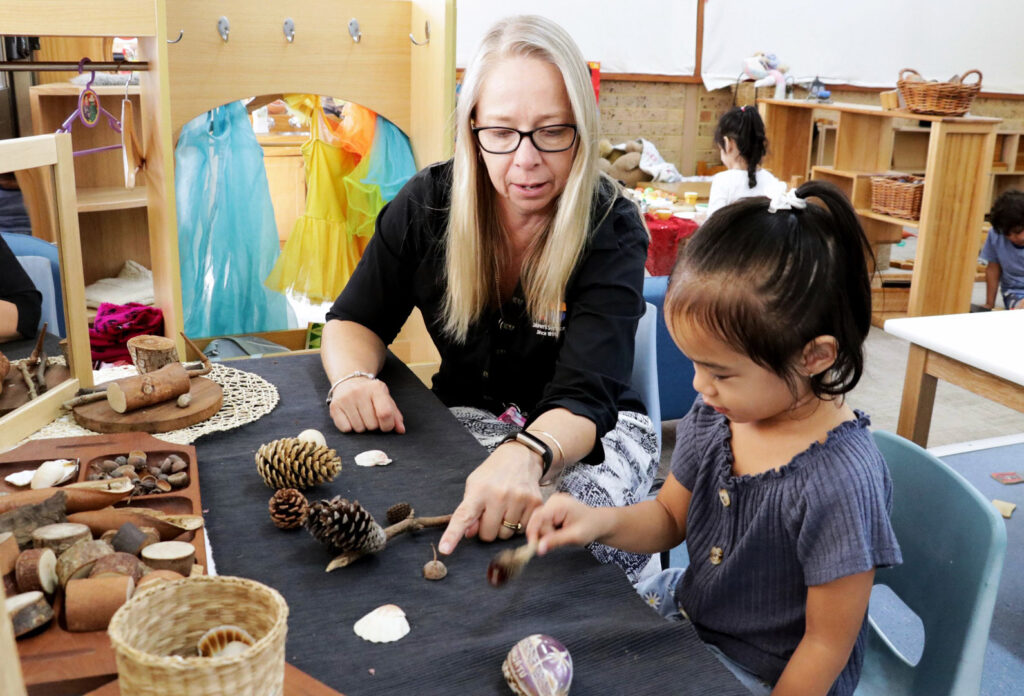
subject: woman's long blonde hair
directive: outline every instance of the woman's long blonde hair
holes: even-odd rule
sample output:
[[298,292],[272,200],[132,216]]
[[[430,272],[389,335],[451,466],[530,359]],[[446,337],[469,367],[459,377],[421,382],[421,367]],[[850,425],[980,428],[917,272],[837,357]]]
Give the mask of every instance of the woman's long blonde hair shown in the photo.
[[497,280],[508,256],[497,212],[496,193],[478,153],[471,126],[481,87],[494,65],[509,57],[536,57],[556,66],[563,77],[577,128],[577,149],[565,187],[556,204],[556,211],[546,231],[527,249],[521,280],[530,318],[559,330],[566,285],[584,248],[596,211],[596,195],[601,176],[597,167],[599,118],[587,64],[573,40],[564,29],[544,17],[525,15],[501,20],[490,29],[465,73],[455,114],[456,126],[453,185],[446,240],[446,288],[444,330],[456,341],[465,341],[469,327],[497,297]]

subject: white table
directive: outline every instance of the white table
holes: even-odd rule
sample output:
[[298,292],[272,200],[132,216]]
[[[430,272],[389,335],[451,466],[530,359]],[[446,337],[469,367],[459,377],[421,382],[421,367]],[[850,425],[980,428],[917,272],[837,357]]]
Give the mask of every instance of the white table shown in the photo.
[[926,447],[934,401],[937,379],[942,379],[1024,413],[1024,310],[1018,310],[892,319],[885,321],[884,330],[911,343],[898,423],[898,434]]

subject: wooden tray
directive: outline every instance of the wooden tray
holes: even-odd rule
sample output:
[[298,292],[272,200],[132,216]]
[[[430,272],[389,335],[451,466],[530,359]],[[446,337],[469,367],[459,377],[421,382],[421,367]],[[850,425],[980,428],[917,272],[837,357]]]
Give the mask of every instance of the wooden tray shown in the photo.
[[[189,486],[168,493],[150,494],[121,502],[117,507],[133,506],[159,509],[172,514],[202,514],[195,448],[161,441],[145,433],[137,432],[35,440],[0,455],[0,492],[19,491],[2,479],[10,473],[34,467],[43,461],[56,458],[78,459],[80,464],[79,480],[85,480],[91,462],[118,456],[137,449],[146,452],[149,460],[158,462],[173,452],[188,462]],[[46,629],[17,641],[23,676],[30,696],[67,696],[84,693],[108,681],[117,674],[114,654],[106,631],[73,633],[66,630],[63,620],[62,596],[54,604],[55,619]],[[181,535],[178,540],[191,541],[196,548],[196,564],[207,565],[204,528]]]
[[188,407],[179,408],[174,400],[123,414],[115,412],[104,399],[75,407],[73,411],[74,419],[82,426],[99,433],[119,433],[137,431],[152,433],[170,432],[205,420],[220,410],[223,399],[223,391],[219,384],[203,377],[196,377],[191,380],[191,393],[192,401]]
[[[344,696],[339,692],[334,690],[288,663],[286,663],[285,668],[283,696]],[[89,692],[84,696],[120,696],[119,682],[115,680],[94,691]]]

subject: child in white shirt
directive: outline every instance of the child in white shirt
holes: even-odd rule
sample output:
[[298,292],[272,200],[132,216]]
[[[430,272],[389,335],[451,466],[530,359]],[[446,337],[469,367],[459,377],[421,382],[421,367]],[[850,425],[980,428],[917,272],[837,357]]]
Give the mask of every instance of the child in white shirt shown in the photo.
[[707,214],[711,215],[719,209],[741,198],[757,196],[772,196],[781,185],[776,177],[758,166],[766,153],[767,145],[764,124],[756,108],[749,106],[734,107],[720,118],[714,136],[714,142],[720,148],[722,162],[728,169],[713,176],[710,190]]

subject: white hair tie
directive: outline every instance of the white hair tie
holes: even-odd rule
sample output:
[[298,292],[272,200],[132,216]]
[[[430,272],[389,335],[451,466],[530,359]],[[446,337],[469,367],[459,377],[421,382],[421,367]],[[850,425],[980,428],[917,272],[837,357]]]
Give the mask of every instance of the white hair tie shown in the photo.
[[787,189],[783,183],[771,197],[770,203],[768,209],[769,213],[774,213],[780,210],[805,209],[807,205],[806,200],[797,195],[796,189]]

